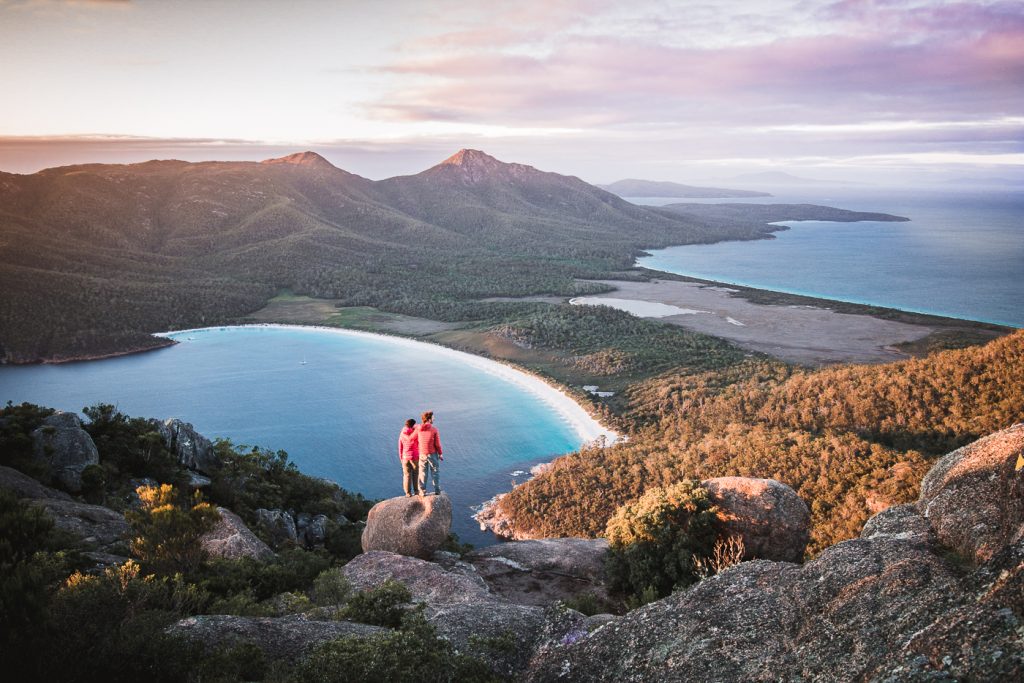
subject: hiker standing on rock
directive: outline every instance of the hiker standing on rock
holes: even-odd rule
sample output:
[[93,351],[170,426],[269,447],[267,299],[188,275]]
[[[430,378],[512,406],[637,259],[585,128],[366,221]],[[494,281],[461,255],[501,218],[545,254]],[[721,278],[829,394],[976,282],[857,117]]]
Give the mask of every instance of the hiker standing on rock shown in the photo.
[[400,433],[398,443],[398,451],[403,470],[403,488],[407,497],[419,492],[418,484],[419,476],[419,443],[417,434],[414,428],[416,424],[415,420],[410,418],[406,421],[405,426]]
[[443,459],[438,430],[433,425],[433,411],[427,411],[421,415],[421,424],[415,429],[418,440],[419,466],[419,496],[426,496],[427,477],[429,473],[433,480],[434,494],[438,496],[441,492],[439,482],[439,464]]

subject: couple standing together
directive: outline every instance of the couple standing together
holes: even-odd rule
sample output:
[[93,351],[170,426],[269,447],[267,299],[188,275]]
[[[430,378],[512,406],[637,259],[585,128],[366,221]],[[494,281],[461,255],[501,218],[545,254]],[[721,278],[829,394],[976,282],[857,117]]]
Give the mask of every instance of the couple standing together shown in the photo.
[[403,488],[407,497],[418,494],[423,497],[426,493],[428,475],[432,478],[432,483],[435,495],[440,494],[439,477],[439,464],[443,459],[438,430],[433,425],[433,411],[427,411],[421,415],[421,424],[417,425],[414,419],[407,419],[405,428],[400,432],[398,444],[399,457],[403,468]]

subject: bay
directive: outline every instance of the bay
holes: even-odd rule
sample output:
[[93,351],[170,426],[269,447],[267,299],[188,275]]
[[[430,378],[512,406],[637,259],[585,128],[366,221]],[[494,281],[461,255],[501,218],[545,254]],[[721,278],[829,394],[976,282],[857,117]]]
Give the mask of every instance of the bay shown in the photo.
[[576,449],[602,431],[580,407],[537,379],[490,361],[428,344],[380,336],[304,327],[246,326],[187,331],[168,335],[181,343],[166,349],[109,359],[54,365],[0,367],[0,400],[30,402],[73,412],[100,402],[111,403],[130,416],[184,419],[209,437],[285,451],[303,472],[335,481],[343,487],[374,499],[402,495],[396,437],[407,418],[419,419],[421,411],[434,410],[445,456],[441,469],[441,486],[451,496],[454,508],[453,529],[463,541],[480,546],[495,542],[471,517],[480,504],[525,478],[530,467]]
[[[910,222],[783,222],[789,229],[775,234],[775,239],[681,246],[655,250],[636,262],[643,267],[730,284],[1021,327],[1024,319],[1024,194],[1007,191],[981,191],[889,190],[855,187],[779,190],[774,197],[739,200],[705,200],[701,203],[814,203],[854,210],[884,212],[911,218]],[[630,201],[662,205],[682,200],[647,198]]]

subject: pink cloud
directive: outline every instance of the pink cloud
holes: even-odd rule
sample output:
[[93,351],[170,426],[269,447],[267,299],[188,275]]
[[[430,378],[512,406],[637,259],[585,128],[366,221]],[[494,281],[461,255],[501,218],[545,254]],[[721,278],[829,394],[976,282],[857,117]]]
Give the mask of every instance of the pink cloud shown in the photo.
[[829,8],[831,16],[849,30],[844,34],[827,33],[780,38],[769,44],[707,49],[613,35],[569,36],[549,52],[531,56],[509,51],[477,48],[425,51],[389,65],[385,68],[406,78],[401,89],[370,105],[373,113],[408,120],[435,120],[562,126],[665,123],[776,123],[790,121],[819,122],[884,118],[981,117],[1017,112],[1024,78],[1024,9],[1006,4],[979,7],[965,3],[946,7],[902,9],[900,2],[839,3]]

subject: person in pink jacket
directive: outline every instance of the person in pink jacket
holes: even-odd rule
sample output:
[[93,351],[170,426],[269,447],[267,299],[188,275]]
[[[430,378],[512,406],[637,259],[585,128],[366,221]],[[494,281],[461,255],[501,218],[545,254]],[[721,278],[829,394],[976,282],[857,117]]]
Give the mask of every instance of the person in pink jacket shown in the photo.
[[427,411],[421,415],[421,424],[415,429],[418,442],[419,464],[419,495],[424,497],[427,484],[427,476],[431,477],[435,496],[441,493],[439,482],[439,464],[443,459],[438,430],[433,425],[433,411]]
[[403,471],[403,488],[407,497],[414,495],[419,492],[418,483],[419,478],[418,469],[419,453],[417,432],[414,428],[416,423],[414,419],[408,419],[399,436],[398,443],[398,452]]

